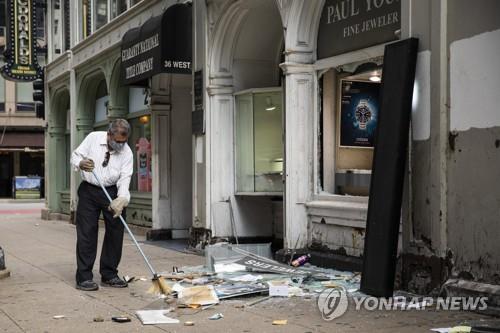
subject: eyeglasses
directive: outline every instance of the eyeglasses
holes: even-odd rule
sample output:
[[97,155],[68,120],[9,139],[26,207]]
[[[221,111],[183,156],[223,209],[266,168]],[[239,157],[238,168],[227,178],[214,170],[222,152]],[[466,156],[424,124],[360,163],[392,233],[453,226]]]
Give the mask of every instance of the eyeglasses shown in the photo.
[[110,153],[108,150],[105,155],[105,158],[102,164],[103,167],[106,167],[108,165],[110,157]]

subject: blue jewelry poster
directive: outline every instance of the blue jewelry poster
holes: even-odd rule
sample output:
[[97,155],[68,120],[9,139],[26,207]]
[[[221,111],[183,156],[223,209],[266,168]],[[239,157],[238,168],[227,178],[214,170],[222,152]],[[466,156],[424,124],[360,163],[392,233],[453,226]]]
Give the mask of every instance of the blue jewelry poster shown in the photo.
[[380,83],[364,81],[341,80],[340,133],[340,146],[347,147],[363,147],[374,148],[374,140],[379,111],[379,99]]

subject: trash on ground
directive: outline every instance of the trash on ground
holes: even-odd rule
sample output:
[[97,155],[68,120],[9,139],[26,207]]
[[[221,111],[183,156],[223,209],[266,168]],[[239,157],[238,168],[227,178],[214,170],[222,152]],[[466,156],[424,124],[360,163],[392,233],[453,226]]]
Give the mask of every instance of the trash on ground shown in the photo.
[[322,281],[321,284],[326,288],[338,288],[339,286],[338,284],[332,281]]
[[180,304],[189,305],[197,305],[201,306],[214,304],[219,303],[219,299],[212,285],[204,285],[202,286],[197,286],[185,288],[178,292],[178,298]]
[[452,333],[467,333],[471,332],[472,327],[468,326],[455,326],[457,327],[452,327],[449,332]]
[[215,287],[216,292],[219,299],[225,299],[230,298],[247,295],[255,294],[268,293],[268,287],[261,283],[257,284],[223,284]]
[[287,325],[287,321],[286,319],[284,320],[274,320],[272,323],[272,325]]
[[304,265],[311,257],[310,253],[305,255],[303,255],[292,261],[291,264],[292,266],[297,267]]
[[194,322],[190,321],[186,321],[185,323],[184,321],[184,326],[194,326]]
[[96,317],[92,319],[94,320],[92,321],[97,322],[104,322],[104,318],[100,317]]
[[135,281],[135,277],[131,276],[133,277],[131,277],[127,275],[123,277],[123,280],[128,283],[134,282]]
[[65,315],[55,315],[54,314],[53,319],[64,319],[65,317]]
[[[351,293],[359,291],[360,273],[346,272],[312,266],[308,263],[300,267],[294,267],[280,263],[268,257],[268,245],[249,247],[253,252],[244,250],[244,244],[236,245],[226,244],[222,246],[215,246],[205,253],[211,255],[205,266],[186,266],[179,269],[174,268],[172,272],[165,272],[159,273],[168,283],[173,293],[160,301],[163,305],[152,308],[148,306],[147,310],[164,310],[167,303],[178,308],[186,309],[186,314],[194,314],[232,298],[247,296],[262,296],[234,306],[240,308],[255,305],[278,296],[285,297],[300,297],[309,300],[317,296],[327,288],[343,288]],[[259,251],[265,254],[260,256]]]
[[122,323],[131,322],[131,319],[129,317],[125,316],[116,316],[111,318],[113,322]]
[[269,289],[269,295],[271,296],[275,296],[288,297],[288,292],[289,286],[287,281],[283,280],[274,280],[272,281],[268,281]]
[[218,320],[224,317],[222,313],[217,313],[213,315],[208,318],[210,320]]
[[181,322],[177,319],[166,316],[173,311],[165,310],[140,310],[135,312],[138,318],[142,323],[144,325],[167,324],[177,324]]
[[232,263],[234,264],[215,264],[214,266],[216,274],[217,273],[232,272],[245,271],[245,266],[240,264]]
[[258,275],[246,274],[245,275],[232,277],[228,279],[232,281],[243,282],[255,282],[263,279],[262,275]]

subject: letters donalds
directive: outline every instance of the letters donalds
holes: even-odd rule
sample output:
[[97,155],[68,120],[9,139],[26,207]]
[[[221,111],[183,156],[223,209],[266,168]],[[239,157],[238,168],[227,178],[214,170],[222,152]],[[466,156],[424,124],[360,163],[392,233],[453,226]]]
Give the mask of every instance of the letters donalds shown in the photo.
[[35,34],[36,30],[36,19],[35,0],[9,0],[7,3],[7,23],[8,32],[7,47],[4,53],[6,63],[2,68],[2,74],[7,80],[22,81],[33,81],[41,77],[42,71],[37,61],[36,38]]

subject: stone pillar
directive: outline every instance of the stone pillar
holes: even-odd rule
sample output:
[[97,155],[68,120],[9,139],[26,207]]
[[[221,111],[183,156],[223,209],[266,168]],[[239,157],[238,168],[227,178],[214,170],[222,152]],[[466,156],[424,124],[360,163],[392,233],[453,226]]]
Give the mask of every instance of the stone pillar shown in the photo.
[[229,200],[235,191],[234,186],[234,179],[235,175],[234,164],[234,102],[232,81],[232,77],[210,77],[210,84],[207,88],[208,96],[208,105],[206,116],[206,134],[205,138],[206,142],[206,207],[205,211],[206,219],[206,228],[212,230],[212,236],[227,236],[232,234],[230,219]]
[[308,236],[308,219],[305,205],[313,193],[314,165],[313,147],[314,125],[316,75],[311,65],[287,62],[281,65],[286,77],[285,108],[285,178],[284,211],[285,224],[284,241],[285,248],[294,248],[296,243],[298,249],[307,246]]
[[66,124],[62,124],[56,121],[57,116],[50,112],[49,117],[47,133],[47,148],[46,153],[48,154],[47,158],[49,167],[46,171],[48,175],[48,180],[45,184],[47,196],[48,207],[51,212],[61,212],[61,199],[58,191],[63,190],[65,179],[65,171],[66,167],[69,167],[69,161],[59,157],[65,156],[65,136]]

